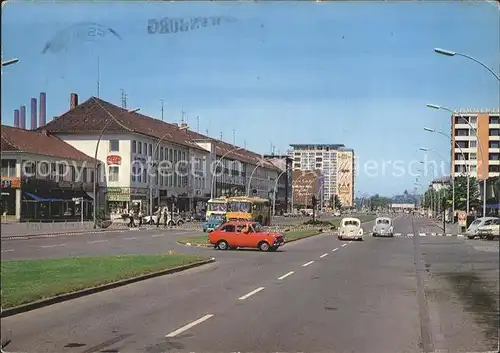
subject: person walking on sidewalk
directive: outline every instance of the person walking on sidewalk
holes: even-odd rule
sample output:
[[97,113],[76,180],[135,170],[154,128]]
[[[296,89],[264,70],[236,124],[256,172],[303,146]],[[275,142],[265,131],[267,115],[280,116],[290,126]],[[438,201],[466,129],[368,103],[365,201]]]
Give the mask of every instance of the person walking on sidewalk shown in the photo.
[[139,222],[139,227],[141,227],[143,222],[143,215],[142,210],[139,210],[138,216]]
[[130,210],[129,215],[130,221],[129,226],[133,228],[134,227],[136,227],[134,220],[134,214],[133,210]]
[[159,206],[156,212],[157,217],[156,222],[157,229],[159,227],[161,219],[162,214],[161,209]]

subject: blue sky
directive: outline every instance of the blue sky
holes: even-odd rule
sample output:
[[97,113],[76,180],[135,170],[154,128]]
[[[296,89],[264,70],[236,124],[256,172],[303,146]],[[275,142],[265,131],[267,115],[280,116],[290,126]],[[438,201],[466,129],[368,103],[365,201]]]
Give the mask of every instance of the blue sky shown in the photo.
[[[260,153],[270,153],[271,140],[277,151],[284,152],[290,143],[342,143],[354,149],[361,167],[356,182],[356,193],[377,193],[389,195],[413,188],[415,177],[409,175],[393,176],[390,168],[374,177],[365,173],[362,166],[370,160],[377,162],[403,161],[407,164],[424,158],[419,146],[435,149],[444,156],[449,156],[449,140],[423,131],[424,125],[449,132],[450,120],[448,113],[425,108],[427,102],[455,108],[494,108],[499,106],[499,85],[488,72],[472,62],[458,57],[443,57],[432,52],[435,46],[473,55],[498,72],[500,64],[499,11],[497,5],[484,2],[419,2],[364,2],[316,3],[312,2],[246,3],[187,2],[183,3],[54,3],[11,2],[3,7],[2,34],[3,58],[19,57],[20,63],[3,69],[2,123],[13,124],[13,109],[26,103],[28,117],[30,100],[42,91],[47,92],[47,117],[57,116],[68,109],[70,92],[78,92],[81,102],[97,92],[97,56],[100,62],[100,98],[119,105],[122,88],[128,95],[128,107],[140,107],[143,114],[160,117],[160,99],[164,100],[165,120],[178,123],[183,109],[190,125],[196,130],[196,116],[200,116],[200,132],[231,141],[236,130],[236,143]],[[148,19],[205,17],[222,16],[222,24],[178,33],[147,34]],[[88,22],[95,22],[120,34],[120,40],[109,32],[93,40],[87,34]],[[60,49],[41,52],[49,41]],[[422,178],[424,186],[433,175]]]

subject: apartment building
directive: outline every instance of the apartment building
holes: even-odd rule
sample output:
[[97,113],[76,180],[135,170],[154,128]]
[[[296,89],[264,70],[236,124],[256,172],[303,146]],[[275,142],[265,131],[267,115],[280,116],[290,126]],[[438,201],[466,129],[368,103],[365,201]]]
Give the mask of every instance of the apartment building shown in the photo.
[[258,154],[213,138],[191,131],[187,125],[169,124],[157,119],[124,109],[103,100],[93,97],[78,105],[77,94],[71,94],[69,111],[49,122],[37,130],[49,132],[85,154],[92,156],[96,153],[97,142],[101,134],[97,156],[99,163],[97,177],[99,190],[96,201],[100,209],[109,214],[117,214],[126,209],[140,208],[149,213],[151,202],[153,207],[167,205],[169,197],[174,196],[178,210],[202,210],[207,200],[212,196],[247,194],[268,198],[272,190],[280,170],[266,161]]
[[[457,115],[453,114],[451,118],[451,170],[453,175],[466,175],[470,167],[470,175],[482,180],[500,175],[500,118],[498,110],[465,109],[456,111]],[[477,137],[471,126],[477,131]],[[484,155],[482,158],[481,154],[481,150]]]
[[346,148],[344,144],[294,144],[290,146],[294,149],[288,153],[293,159],[293,170],[308,171],[320,170],[323,177],[322,180],[321,190],[323,190],[323,199],[325,203],[332,204],[333,199],[337,194],[343,206],[349,207],[353,206],[354,198],[354,170],[355,166],[354,159],[354,150]]

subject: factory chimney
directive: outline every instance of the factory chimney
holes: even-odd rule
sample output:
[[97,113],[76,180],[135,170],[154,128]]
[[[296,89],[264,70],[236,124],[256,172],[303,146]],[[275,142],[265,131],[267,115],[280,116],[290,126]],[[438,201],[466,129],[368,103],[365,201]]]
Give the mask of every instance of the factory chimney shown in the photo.
[[31,130],[36,130],[37,128],[37,99],[35,98],[31,98]]
[[18,126],[22,129],[26,129],[26,106],[24,105],[23,104],[20,108],[20,126]]
[[45,92],[41,92],[40,94],[39,109],[39,125],[40,127],[45,125],[46,123],[46,94]]
[[14,110],[14,127],[19,128],[20,122],[20,113],[19,109],[15,109],[17,110]]

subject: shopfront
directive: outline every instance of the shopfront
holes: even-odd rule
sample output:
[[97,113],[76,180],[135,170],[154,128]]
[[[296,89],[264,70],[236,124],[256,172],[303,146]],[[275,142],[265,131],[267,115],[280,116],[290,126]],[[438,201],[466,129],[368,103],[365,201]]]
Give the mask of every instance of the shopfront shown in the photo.
[[106,198],[107,204],[107,213],[113,216],[120,215],[124,213],[128,212],[131,199],[130,188],[110,187],[107,190],[107,194]]
[[0,208],[0,215],[6,219],[14,219],[19,218],[19,212],[20,214],[18,195],[20,191],[21,183],[19,177],[2,177],[1,180]]

